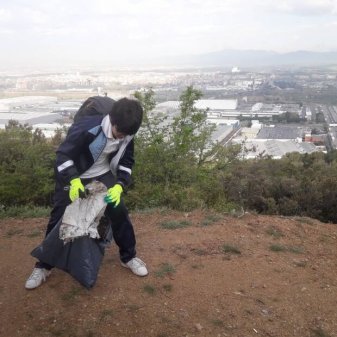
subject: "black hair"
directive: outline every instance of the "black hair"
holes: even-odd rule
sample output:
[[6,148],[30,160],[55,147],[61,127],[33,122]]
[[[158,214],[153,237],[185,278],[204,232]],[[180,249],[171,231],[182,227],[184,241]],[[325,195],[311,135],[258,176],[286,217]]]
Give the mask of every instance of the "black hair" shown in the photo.
[[139,101],[134,99],[122,98],[115,102],[109,114],[111,123],[112,125],[116,125],[117,131],[118,131],[127,135],[131,135],[136,134],[142,122],[143,114],[143,109]]

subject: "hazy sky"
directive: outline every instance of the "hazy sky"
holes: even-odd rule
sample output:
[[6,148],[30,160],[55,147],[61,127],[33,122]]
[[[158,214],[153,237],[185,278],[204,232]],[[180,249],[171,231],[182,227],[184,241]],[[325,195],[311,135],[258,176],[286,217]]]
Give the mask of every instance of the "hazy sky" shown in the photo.
[[0,0],[0,37],[1,47],[0,58],[1,68],[23,65],[32,66],[40,64],[44,66],[76,64],[98,66],[105,64],[111,65],[132,64],[154,57],[164,58],[170,55],[181,55],[202,53],[228,49],[259,49],[283,52],[298,50],[329,51],[337,51],[337,0],[119,0]]

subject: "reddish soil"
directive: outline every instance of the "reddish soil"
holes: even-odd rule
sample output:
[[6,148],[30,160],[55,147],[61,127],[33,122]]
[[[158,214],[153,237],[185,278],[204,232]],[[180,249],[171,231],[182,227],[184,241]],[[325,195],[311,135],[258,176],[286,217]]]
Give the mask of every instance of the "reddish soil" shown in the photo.
[[[325,224],[309,218],[288,218],[246,214],[240,218],[203,211],[184,213],[157,211],[130,214],[136,230],[138,255],[147,263],[150,273],[147,277],[141,278],[120,266],[116,246],[112,245],[106,252],[95,287],[88,291],[64,271],[54,270],[48,281],[39,288],[31,291],[25,290],[24,284],[32,269],[34,261],[29,252],[42,241],[47,219],[9,219],[0,221],[0,335],[5,337],[26,336],[130,337],[221,336],[239,337],[260,336],[332,337],[337,335],[337,225]],[[188,221],[189,227],[174,229],[163,228],[162,224],[167,220]]]

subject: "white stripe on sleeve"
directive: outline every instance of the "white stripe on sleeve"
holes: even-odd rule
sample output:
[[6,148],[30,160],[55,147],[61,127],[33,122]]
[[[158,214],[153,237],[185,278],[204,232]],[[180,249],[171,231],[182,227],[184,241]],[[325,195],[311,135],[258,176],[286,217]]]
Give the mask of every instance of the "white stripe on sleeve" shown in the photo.
[[65,162],[57,167],[58,172],[60,172],[69,167],[74,165],[74,162],[71,160],[69,160]]
[[132,170],[131,169],[120,165],[118,167],[119,170],[125,171],[129,173],[131,176]]

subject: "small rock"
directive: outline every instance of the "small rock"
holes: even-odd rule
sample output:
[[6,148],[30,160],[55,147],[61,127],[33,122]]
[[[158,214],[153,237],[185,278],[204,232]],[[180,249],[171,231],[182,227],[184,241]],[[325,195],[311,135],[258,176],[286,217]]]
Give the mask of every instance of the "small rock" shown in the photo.
[[200,323],[196,323],[195,326],[195,327],[197,331],[201,331],[203,328],[201,324]]
[[268,315],[269,313],[270,312],[266,309],[262,309],[261,311],[264,315]]

